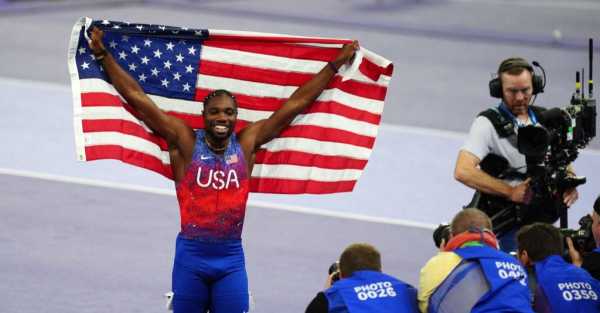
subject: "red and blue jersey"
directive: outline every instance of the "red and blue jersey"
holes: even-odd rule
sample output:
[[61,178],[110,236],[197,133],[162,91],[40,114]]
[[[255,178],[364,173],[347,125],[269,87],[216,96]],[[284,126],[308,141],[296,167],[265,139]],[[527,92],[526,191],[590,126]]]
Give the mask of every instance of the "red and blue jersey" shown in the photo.
[[184,238],[214,241],[240,239],[242,231],[249,188],[249,175],[247,171],[247,166],[242,149],[236,138],[235,134],[231,135],[229,143],[223,155],[214,154],[206,145],[204,137],[206,133],[202,130],[198,130],[192,160],[186,170],[185,176],[176,186],[177,196],[180,206],[181,228],[181,234]]

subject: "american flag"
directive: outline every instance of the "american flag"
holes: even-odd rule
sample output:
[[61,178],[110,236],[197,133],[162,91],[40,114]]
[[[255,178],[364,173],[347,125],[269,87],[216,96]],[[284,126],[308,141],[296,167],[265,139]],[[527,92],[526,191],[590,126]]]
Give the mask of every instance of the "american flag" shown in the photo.
[[[68,58],[73,94],[76,147],[79,160],[115,159],[172,177],[166,142],[149,129],[114,88],[91,52],[86,35],[92,25],[104,30],[104,44],[119,64],[135,78],[150,97],[164,112],[182,119],[194,129],[202,128],[202,99],[214,89],[227,89],[235,95],[239,104],[237,131],[249,123],[266,118],[283,104],[293,91],[311,78],[339,53],[340,46],[350,40],[229,31],[185,28],[82,18],[75,24],[71,36]],[[353,66],[342,68],[315,102],[275,139],[262,147],[257,153],[251,181],[251,191],[269,193],[311,193],[316,194],[352,191],[366,164],[373,148],[393,67],[390,61],[362,47]]]

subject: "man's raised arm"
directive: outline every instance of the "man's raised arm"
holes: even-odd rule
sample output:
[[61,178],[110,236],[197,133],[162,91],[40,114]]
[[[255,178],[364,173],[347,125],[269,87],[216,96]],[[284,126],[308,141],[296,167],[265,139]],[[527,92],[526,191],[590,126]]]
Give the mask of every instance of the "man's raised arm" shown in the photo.
[[359,46],[357,40],[350,44],[345,44],[338,55],[335,60],[327,65],[309,81],[297,89],[283,105],[268,118],[257,122],[249,126],[243,133],[243,140],[247,140],[251,142],[252,149],[255,150],[275,137],[286,127],[290,124],[293,119],[311,104],[312,104],[325,88],[340,67],[346,63],[350,62]]
[[155,104],[146,94],[138,83],[125,71],[120,66],[112,56],[106,49],[102,41],[103,37],[103,31],[95,27],[91,31],[91,38],[90,47],[96,59],[101,61],[104,69],[116,89],[125,99],[140,115],[143,122],[165,139],[171,145],[180,145],[180,133],[193,131],[182,121],[168,115],[158,108]]

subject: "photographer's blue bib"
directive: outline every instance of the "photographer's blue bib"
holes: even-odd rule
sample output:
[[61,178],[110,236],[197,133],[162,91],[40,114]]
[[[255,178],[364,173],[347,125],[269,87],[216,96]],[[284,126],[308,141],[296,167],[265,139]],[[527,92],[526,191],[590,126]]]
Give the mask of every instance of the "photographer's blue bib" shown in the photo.
[[[527,274],[517,260],[507,254],[486,246],[469,246],[452,251],[463,259],[462,263],[456,268],[436,290],[429,300],[428,312],[432,313],[445,312],[470,312],[475,313],[492,312],[533,313],[527,281]],[[477,299],[467,299],[473,295],[477,295]],[[468,290],[464,288],[476,288],[479,290]]]
[[342,279],[336,282],[328,289],[323,292],[328,300],[330,313],[365,313],[372,312],[387,313],[418,312],[416,300],[416,290],[411,286],[391,276],[375,271],[357,271],[350,277]]
[[541,288],[551,308],[553,313],[567,312],[572,313],[589,313],[600,312],[600,283],[589,275],[586,271],[580,268],[566,262],[559,255],[552,255],[545,259],[535,263],[535,267],[538,284],[538,288]]

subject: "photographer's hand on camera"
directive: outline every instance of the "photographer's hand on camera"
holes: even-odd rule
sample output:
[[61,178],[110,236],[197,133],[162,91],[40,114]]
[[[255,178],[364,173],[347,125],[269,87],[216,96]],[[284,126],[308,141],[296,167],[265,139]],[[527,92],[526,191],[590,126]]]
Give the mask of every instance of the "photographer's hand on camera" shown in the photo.
[[571,259],[571,263],[576,266],[581,267],[583,260],[581,253],[575,248],[572,240],[570,237],[566,237],[566,241],[568,248],[569,256]]
[[517,185],[512,187],[510,195],[508,198],[513,202],[518,203],[528,204],[531,200],[533,193],[530,187],[531,178],[527,178],[526,180],[522,182]]

